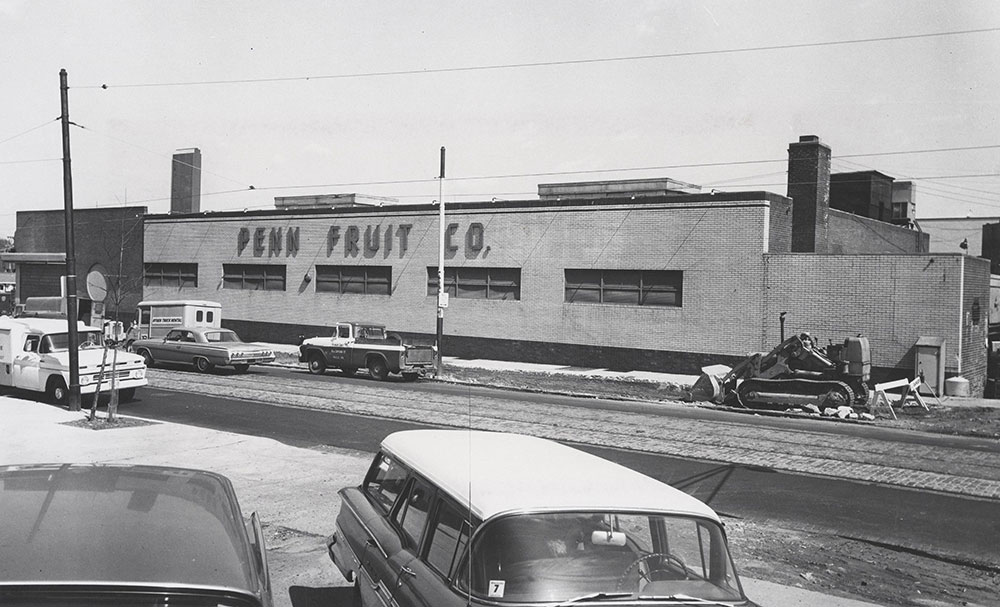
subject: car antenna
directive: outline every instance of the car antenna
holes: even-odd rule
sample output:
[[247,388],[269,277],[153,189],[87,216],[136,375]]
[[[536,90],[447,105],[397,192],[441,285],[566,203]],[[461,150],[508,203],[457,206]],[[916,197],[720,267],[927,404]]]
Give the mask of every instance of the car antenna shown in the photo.
[[471,607],[472,583],[472,561],[473,555],[471,543],[472,543],[473,528],[472,523],[473,520],[472,511],[472,401],[471,386],[469,386],[467,396],[468,453],[468,476],[467,480],[468,484],[467,499],[467,522],[469,529],[469,537],[467,541],[467,548],[468,553],[467,566],[467,580],[466,584],[467,594],[467,605]]

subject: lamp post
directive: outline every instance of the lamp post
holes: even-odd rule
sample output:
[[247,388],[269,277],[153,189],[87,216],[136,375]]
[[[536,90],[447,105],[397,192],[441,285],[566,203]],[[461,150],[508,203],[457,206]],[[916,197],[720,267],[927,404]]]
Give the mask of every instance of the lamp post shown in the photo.
[[445,277],[444,263],[446,227],[445,220],[445,206],[443,198],[443,181],[445,177],[445,147],[441,146],[440,154],[439,196],[438,200],[439,210],[439,236],[438,281],[437,315],[436,320],[436,355],[435,366],[437,375],[441,375],[442,365],[442,350],[444,311],[448,304],[444,283]]

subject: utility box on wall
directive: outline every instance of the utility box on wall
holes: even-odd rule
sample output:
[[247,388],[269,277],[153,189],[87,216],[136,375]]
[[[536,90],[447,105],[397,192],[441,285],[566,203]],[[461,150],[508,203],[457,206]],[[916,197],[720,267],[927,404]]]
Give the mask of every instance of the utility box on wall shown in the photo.
[[919,378],[922,372],[924,380],[920,387],[921,394],[927,394],[928,387],[932,390],[934,395],[939,396],[943,394],[945,378],[945,338],[920,336],[915,344],[916,349],[914,374]]

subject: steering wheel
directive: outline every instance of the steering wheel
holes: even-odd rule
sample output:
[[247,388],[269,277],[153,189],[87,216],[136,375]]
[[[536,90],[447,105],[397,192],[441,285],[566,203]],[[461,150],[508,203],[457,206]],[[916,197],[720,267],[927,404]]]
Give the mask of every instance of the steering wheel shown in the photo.
[[[616,590],[621,591],[632,570],[638,567],[641,563],[655,559],[663,559],[668,562],[672,562],[679,566],[684,575],[683,579],[688,579],[688,570],[683,560],[679,557],[670,553],[651,553],[640,556],[636,559],[627,567],[619,578],[616,586]],[[639,581],[644,578],[650,583],[653,574],[659,572],[674,574],[676,573],[671,570],[666,569],[661,566],[654,569],[652,565],[648,565],[649,569],[644,573],[640,568],[637,572]]]

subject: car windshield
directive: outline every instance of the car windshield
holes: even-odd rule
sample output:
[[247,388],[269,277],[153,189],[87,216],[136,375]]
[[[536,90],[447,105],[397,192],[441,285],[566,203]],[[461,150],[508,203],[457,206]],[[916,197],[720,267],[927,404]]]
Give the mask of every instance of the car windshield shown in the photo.
[[[42,352],[61,352],[68,350],[69,341],[69,337],[68,333],[53,333],[45,336],[42,348]],[[96,348],[103,347],[103,336],[101,332],[97,331],[80,331],[78,334],[78,343],[80,348]]]
[[[645,597],[689,596],[712,601],[741,601],[742,594],[721,527],[713,521],[694,517],[608,512],[604,513],[546,513],[509,516],[487,523],[474,540],[471,565],[466,561],[462,566],[468,573],[455,575],[462,590],[489,601],[506,602],[545,602],[562,601],[597,593],[622,593]],[[471,590],[465,581],[471,577]]]
[[207,342],[213,343],[224,342],[240,342],[241,340],[234,331],[214,331],[212,332],[207,332],[204,334]]

